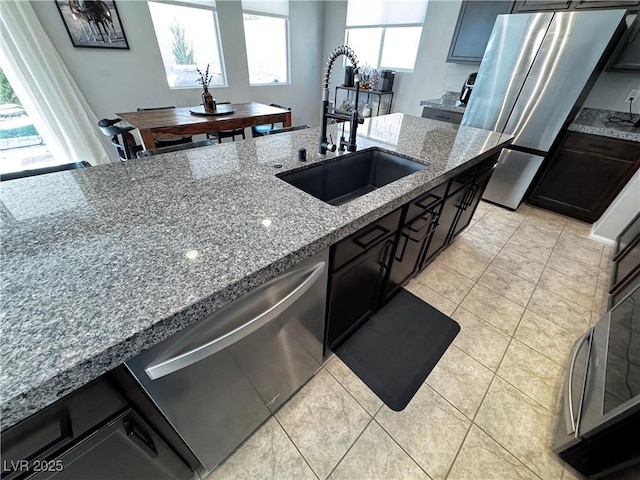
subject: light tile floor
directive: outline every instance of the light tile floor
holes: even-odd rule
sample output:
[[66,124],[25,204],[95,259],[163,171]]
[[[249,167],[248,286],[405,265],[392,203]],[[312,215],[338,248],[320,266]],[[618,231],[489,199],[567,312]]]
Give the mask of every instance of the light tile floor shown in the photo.
[[[603,313],[611,271],[611,248],[588,239],[589,225],[525,205],[513,212],[482,202],[467,230],[406,288],[457,321],[463,329],[405,410],[398,413],[387,408],[336,356],[304,387],[207,479],[360,479],[507,480],[530,479],[571,480],[578,478],[550,450],[557,415],[565,364],[574,341]],[[640,478],[639,468],[616,478]]]

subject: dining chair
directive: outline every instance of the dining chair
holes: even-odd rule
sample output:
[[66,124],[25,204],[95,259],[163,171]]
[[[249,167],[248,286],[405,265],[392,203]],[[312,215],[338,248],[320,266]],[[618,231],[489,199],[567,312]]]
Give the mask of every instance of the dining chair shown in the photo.
[[[155,148],[160,148],[183,144],[189,143],[193,141],[192,136],[187,136],[183,137],[172,137],[168,138],[154,139]],[[171,109],[175,109],[175,106],[165,106],[163,107],[138,107],[137,110],[138,112],[149,111],[153,111]]]
[[142,145],[138,145],[134,137],[130,132],[135,128],[130,126],[126,127],[117,126],[116,124],[122,121],[119,119],[105,119],[99,120],[98,125],[104,135],[111,137],[111,142],[115,147],[118,153],[120,160],[124,161],[135,158],[137,153],[143,149]]
[[89,162],[84,161],[78,162],[59,165],[34,169],[25,170],[16,172],[12,172],[0,174],[0,181],[5,181],[51,173],[82,168],[91,166]]
[[310,126],[305,124],[303,125],[293,126],[274,129],[264,134],[264,136],[272,135],[277,134],[289,132],[306,129],[310,129]]
[[206,140],[194,142],[171,146],[152,149],[144,150],[137,153],[137,158],[142,158],[165,153],[177,152],[178,151],[189,150],[189,149],[213,145],[212,141]]
[[[218,143],[222,143],[222,138],[232,138],[235,142],[235,136],[241,136],[243,140],[246,139],[244,127],[239,129],[222,130],[212,133],[208,133],[207,136],[208,139],[217,139]],[[226,101],[224,102],[216,102],[217,105],[229,104],[232,102]]]
[[[275,130],[282,128],[273,123],[271,124],[252,126],[252,137],[257,137],[265,135],[270,133]],[[287,110],[291,111],[291,107],[284,106],[277,104],[272,103],[270,106]]]

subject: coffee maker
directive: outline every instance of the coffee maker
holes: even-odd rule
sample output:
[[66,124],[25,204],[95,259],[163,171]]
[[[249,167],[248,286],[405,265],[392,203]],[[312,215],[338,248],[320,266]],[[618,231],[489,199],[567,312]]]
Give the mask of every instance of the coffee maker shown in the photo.
[[465,81],[462,88],[459,99],[461,105],[466,105],[469,99],[474,85],[477,77],[477,72],[476,72],[469,75]]

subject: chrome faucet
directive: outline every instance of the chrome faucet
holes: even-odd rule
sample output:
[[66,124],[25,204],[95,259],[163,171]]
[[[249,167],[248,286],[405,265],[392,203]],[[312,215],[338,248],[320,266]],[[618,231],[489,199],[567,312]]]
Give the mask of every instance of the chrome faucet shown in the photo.
[[[328,142],[327,135],[327,127],[328,119],[346,121],[350,122],[349,141],[345,140],[344,135],[342,135],[339,143],[341,152],[345,147],[350,152],[356,152],[356,135],[358,123],[363,123],[365,120],[360,118],[358,113],[359,85],[358,64],[357,57],[352,49],[345,45],[337,47],[329,56],[326,69],[323,80],[322,103],[322,119],[321,123],[322,127],[319,143],[318,153],[325,155],[327,150],[336,151],[336,146],[332,139]],[[329,107],[329,87],[331,71],[335,61],[340,55],[345,55],[350,61],[353,64],[356,84],[355,103],[355,109],[351,112],[343,111]]]

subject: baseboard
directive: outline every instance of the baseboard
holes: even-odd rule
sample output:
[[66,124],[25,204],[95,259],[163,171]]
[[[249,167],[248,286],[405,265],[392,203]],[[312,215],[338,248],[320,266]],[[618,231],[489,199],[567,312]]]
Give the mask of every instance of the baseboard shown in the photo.
[[602,236],[592,233],[590,233],[588,237],[588,238],[593,240],[604,244],[610,246],[614,247],[616,242],[615,239],[610,239],[606,237]]

